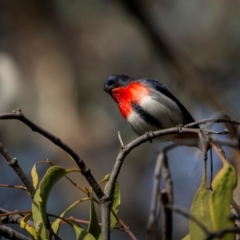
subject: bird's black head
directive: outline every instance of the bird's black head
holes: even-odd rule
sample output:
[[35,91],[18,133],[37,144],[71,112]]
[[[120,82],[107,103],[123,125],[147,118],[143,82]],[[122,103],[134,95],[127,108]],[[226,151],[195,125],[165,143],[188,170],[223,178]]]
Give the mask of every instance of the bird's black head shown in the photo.
[[127,75],[123,74],[116,74],[108,77],[104,84],[104,91],[110,94],[112,90],[113,89],[119,87],[126,86],[135,79]]

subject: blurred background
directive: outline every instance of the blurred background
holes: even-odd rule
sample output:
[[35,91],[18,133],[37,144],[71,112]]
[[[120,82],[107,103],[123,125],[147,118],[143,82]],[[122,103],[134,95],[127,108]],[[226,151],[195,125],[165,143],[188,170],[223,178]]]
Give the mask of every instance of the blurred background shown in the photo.
[[[224,111],[234,119],[239,119],[240,83],[240,1],[190,1],[164,0],[138,1],[80,0],[18,1],[0,0],[0,113],[10,112],[19,106],[26,116],[57,136],[75,150],[84,160],[98,181],[111,171],[120,147],[116,131],[120,130],[125,145],[136,137],[120,114],[115,103],[103,90],[104,81],[110,75],[116,73],[125,73],[136,78],[148,77],[156,79],[166,84],[197,120],[208,118],[219,112]],[[148,236],[145,231],[150,205],[154,169],[159,150],[165,145],[156,143],[146,143],[133,151],[127,156],[119,177],[121,189],[122,201],[119,211],[121,218],[138,239],[161,239],[161,231]],[[8,150],[11,155],[19,160],[19,164],[29,176],[34,163],[49,158],[53,163],[69,168],[75,167],[66,153],[59,149],[46,139],[35,133],[18,121],[9,120],[0,122],[0,141]],[[200,182],[202,173],[202,157],[195,148],[180,147],[169,153],[169,163],[174,183],[174,192],[175,204],[188,211],[195,192]],[[59,214],[75,201],[85,196],[65,180],[61,180],[54,188],[48,203],[48,212]],[[20,190],[0,188],[0,206],[9,210],[30,210],[31,199]],[[0,183],[22,185],[17,176],[1,156]],[[174,239],[180,239],[188,233],[188,220],[178,215],[174,215]],[[73,216],[79,219],[88,220],[88,202],[77,206],[66,216]],[[64,226],[60,234],[61,239],[75,239],[74,233],[68,226]],[[78,172],[70,176],[81,186],[88,186],[85,180]],[[228,157],[238,169],[237,153],[226,148]],[[131,239],[126,233],[115,231],[111,234],[113,239]],[[38,166],[39,174],[44,174],[47,164]],[[224,125],[217,125],[214,129],[222,130]],[[236,191],[236,201],[240,200]]]

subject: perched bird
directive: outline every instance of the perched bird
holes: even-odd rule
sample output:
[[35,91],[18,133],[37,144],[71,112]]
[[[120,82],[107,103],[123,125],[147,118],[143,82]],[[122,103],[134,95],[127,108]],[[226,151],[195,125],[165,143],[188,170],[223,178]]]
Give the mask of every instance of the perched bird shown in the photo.
[[[164,84],[152,79],[147,78],[139,79],[135,79],[124,74],[116,74],[108,77],[104,85],[104,91],[111,95],[111,97],[115,100],[123,117],[127,120],[131,127],[137,135],[142,135],[147,132],[183,125],[184,125],[195,121],[188,111]],[[173,136],[164,136],[163,140],[172,140]]]

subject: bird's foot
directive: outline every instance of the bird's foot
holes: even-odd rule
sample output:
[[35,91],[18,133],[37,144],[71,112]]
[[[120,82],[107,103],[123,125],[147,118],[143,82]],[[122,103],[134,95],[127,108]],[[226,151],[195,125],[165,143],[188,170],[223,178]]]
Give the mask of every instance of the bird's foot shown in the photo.
[[149,131],[146,133],[149,139],[150,143],[152,143],[152,139],[150,138],[152,133],[153,136],[155,134],[151,131]]
[[176,126],[177,128],[180,135],[182,133],[182,129],[184,125],[183,124],[179,124]]

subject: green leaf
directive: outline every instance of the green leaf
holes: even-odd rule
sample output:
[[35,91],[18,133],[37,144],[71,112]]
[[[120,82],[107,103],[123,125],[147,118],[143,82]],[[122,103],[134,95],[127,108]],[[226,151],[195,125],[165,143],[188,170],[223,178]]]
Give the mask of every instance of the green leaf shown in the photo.
[[[211,225],[212,225],[211,221],[210,212],[210,206],[209,200],[210,202],[211,192],[207,189],[206,182],[206,168],[204,168],[204,170],[202,180],[199,188],[196,193],[193,201],[191,206],[190,213],[193,216],[197,219],[209,229],[212,229]],[[194,221],[190,220],[190,221],[189,229],[190,235],[189,239],[194,240],[201,240],[206,238],[206,235],[202,229]]]
[[27,214],[21,219],[19,224],[21,228],[25,230],[32,236],[34,240],[41,240],[40,236],[37,234],[36,229],[32,226],[27,223],[29,222],[27,222],[30,217],[32,217],[32,213],[29,213]]
[[[116,181],[114,188],[113,193],[111,197],[111,203],[110,220],[110,230],[112,230],[119,221],[118,214],[118,207],[121,203],[121,199],[120,188],[119,183]],[[105,193],[106,191],[108,186],[108,182],[105,186],[104,191]]]
[[32,180],[34,188],[36,189],[37,188],[38,180],[38,173],[37,175],[36,167],[37,163],[35,163],[31,171]]
[[38,184],[38,175],[37,170],[36,168],[38,164],[44,163],[48,163],[52,164],[51,163],[48,159],[45,161],[40,161],[35,163],[31,171],[31,175],[34,188],[36,189]]
[[36,192],[33,200],[32,207],[33,218],[35,226],[37,232],[41,237],[42,239],[46,239],[46,211],[47,201],[51,190],[55,183],[69,172],[63,168],[59,166],[53,166],[48,169],[42,180],[39,185],[39,187]]
[[100,184],[109,180],[110,176],[110,174],[109,174],[105,175],[105,177],[101,180],[100,180],[98,184]]
[[182,240],[190,240],[190,234],[189,234],[185,236]]
[[[227,228],[235,228],[235,223],[229,219],[231,214],[230,205],[233,195],[233,191],[237,184],[237,178],[235,170],[233,166],[224,160],[222,169],[218,172],[213,181],[212,184],[213,191],[211,195],[210,202],[210,210],[213,228],[214,231],[220,231]],[[235,234],[230,233],[225,235],[220,239],[231,240],[235,240]]]
[[[95,209],[94,202],[95,201],[91,200],[90,211],[90,222],[88,228],[88,230],[87,231],[93,235],[96,239],[101,239],[101,229],[99,225],[99,223]],[[91,190],[91,197],[92,195],[92,188]]]
[[96,238],[94,238],[91,234],[87,232],[79,226],[76,224],[72,223],[72,226],[75,231],[76,235],[76,240],[96,240]]
[[[84,201],[89,200],[89,198],[84,198],[75,202],[71,205],[63,212],[61,212],[63,213],[59,216],[63,218],[66,213],[78,204]],[[62,220],[59,218],[57,218],[51,225],[52,228],[54,232],[55,233],[57,234],[59,229],[60,223]]]

